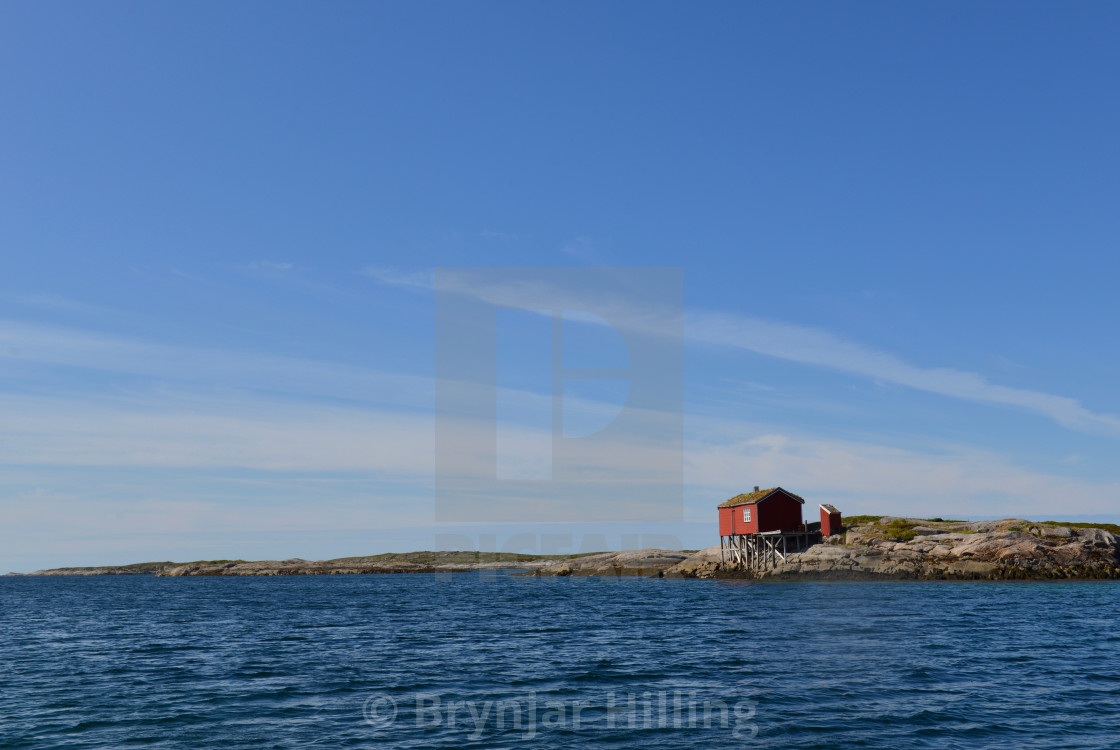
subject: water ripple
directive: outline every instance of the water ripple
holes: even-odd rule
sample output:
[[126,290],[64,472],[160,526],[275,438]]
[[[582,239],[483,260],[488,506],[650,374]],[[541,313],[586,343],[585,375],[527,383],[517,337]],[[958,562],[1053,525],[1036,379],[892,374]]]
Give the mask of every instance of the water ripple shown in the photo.
[[1120,708],[1120,661],[1113,644],[1120,640],[1120,584],[1101,582],[1049,584],[863,583],[750,585],[708,581],[533,579],[464,575],[163,579],[140,577],[0,579],[0,747],[301,748],[627,748],[734,747],[803,748],[1085,748],[1111,745]]

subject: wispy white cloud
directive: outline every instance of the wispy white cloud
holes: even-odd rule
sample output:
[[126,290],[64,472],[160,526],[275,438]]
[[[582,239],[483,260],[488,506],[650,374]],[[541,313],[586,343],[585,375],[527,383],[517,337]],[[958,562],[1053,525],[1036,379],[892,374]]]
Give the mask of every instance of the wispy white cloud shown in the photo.
[[434,397],[431,378],[384,372],[370,368],[331,362],[201,347],[173,346],[66,327],[40,325],[0,320],[0,366],[7,363],[25,366],[58,366],[132,375],[179,382],[188,381],[226,388],[240,388],[310,396],[320,396],[386,404],[403,408],[430,408]]
[[[814,438],[770,426],[707,418],[689,419],[690,440],[686,444],[685,482],[697,496],[707,491],[707,500],[717,502],[739,492],[748,485],[782,484],[818,502],[832,502],[849,513],[881,512],[901,515],[944,516],[1052,515],[1056,513],[1115,514],[1120,482],[1096,481],[1021,466],[1004,455],[966,445],[949,444],[902,447],[884,442]],[[1076,498],[1076,504],[1055,511],[1054,498]]]
[[[160,385],[140,391],[42,395],[0,394],[0,464],[42,470],[42,481],[4,507],[19,507],[38,490],[43,514],[23,510],[22,527],[49,528],[54,510],[68,515],[90,496],[82,489],[58,493],[58,472],[72,466],[133,472],[129,490],[140,505],[118,511],[133,514],[139,527],[192,530],[208,516],[233,529],[252,529],[252,511],[214,511],[225,503],[251,507],[260,490],[227,486],[220,498],[201,499],[172,491],[165,471],[219,472],[245,470],[283,477],[318,475],[360,477],[373,500],[384,486],[430,488],[434,475],[433,381],[429,378],[388,374],[366,368],[240,352],[163,345],[71,329],[0,321],[0,359],[45,367],[86,368],[153,379]],[[711,502],[748,484],[784,483],[816,499],[834,501],[848,512],[869,511],[934,515],[1036,515],[1050,513],[1052,497],[1076,496],[1076,513],[1112,513],[1120,486],[1026,468],[999,454],[963,446],[897,446],[892,439],[851,441],[804,437],[784,428],[690,415],[685,449],[687,504],[698,521],[707,520]],[[840,370],[964,399],[1029,409],[1081,430],[1112,430],[1114,418],[1090,413],[1072,399],[990,385],[977,375],[935,368],[925,369],[818,329],[711,313],[690,315],[686,323],[692,340]],[[301,496],[315,499],[326,517],[376,525],[378,518],[422,525],[431,516],[427,502],[390,512],[347,510],[359,494],[313,487]],[[626,480],[618,471],[634,454],[662,451],[668,464],[672,447],[635,444],[610,455],[577,455],[589,471]],[[524,298],[525,288],[516,292],[463,280],[462,291],[499,303]],[[631,306],[614,318],[645,331],[657,328],[659,310]],[[512,425],[508,434],[514,451],[533,444],[539,433],[532,425]],[[488,470],[483,452],[463,455],[453,471],[466,473]],[[545,306],[571,307],[569,289],[561,296],[543,288],[529,290]],[[291,529],[302,523],[299,511],[279,513],[279,525]],[[591,403],[576,405],[594,414],[610,412],[616,405]],[[548,396],[520,393],[516,398],[532,400]],[[539,403],[524,408],[536,414]],[[101,508],[102,497],[88,507]]]
[[603,266],[607,265],[591,239],[584,236],[579,236],[561,246],[561,252],[585,263],[595,266]]
[[6,293],[0,293],[0,302],[39,309],[50,312],[80,313],[99,312],[104,312],[101,308],[53,293],[42,292],[34,293]]
[[[429,501],[412,501],[407,508],[384,509],[380,499],[386,487],[410,487],[424,495],[435,478],[434,427],[430,416],[399,414],[376,410],[272,402],[265,399],[214,399],[185,411],[175,403],[87,403],[63,398],[31,398],[0,397],[0,412],[5,414],[0,443],[5,466],[41,471],[36,484],[55,499],[30,506],[17,499],[22,520],[54,518],[53,505],[88,502],[91,486],[66,488],[58,470],[113,469],[131,477],[126,493],[157,502],[153,509],[132,512],[153,528],[190,530],[208,514],[235,529],[266,528],[244,511],[209,512],[214,506],[268,504],[285,524],[296,524],[302,511],[284,509],[286,498],[313,502],[323,518],[337,518],[347,504],[365,496],[373,509],[362,517],[374,525],[379,507],[395,522],[423,523],[432,516]],[[683,451],[686,504],[692,518],[703,522],[710,514],[710,506],[751,484],[783,483],[819,502],[833,502],[848,512],[970,516],[1052,514],[1054,497],[1075,497],[1077,513],[1112,513],[1120,493],[1120,485],[1023,467],[999,453],[958,445],[899,446],[883,442],[812,438],[769,425],[733,420],[689,417]],[[654,461],[668,467],[683,457],[667,445],[638,444],[619,444],[605,454],[590,447],[566,452],[603,483],[642,481],[629,475],[628,467]],[[217,498],[212,492],[184,491],[181,479],[169,479],[167,471],[242,471],[264,472],[254,480],[225,481]],[[491,476],[490,449],[482,443],[439,469],[456,477]],[[506,425],[512,462],[533,458],[524,454],[546,434],[538,426]],[[118,487],[89,507],[91,513],[121,494]],[[478,424],[462,427],[484,435]]]
[[979,374],[945,367],[922,367],[911,364],[894,355],[849,340],[825,330],[758,318],[706,312],[686,314],[685,328],[687,338],[716,346],[733,347],[776,358],[828,368],[893,384],[964,400],[1018,408],[1048,417],[1069,429],[1120,436],[1120,417],[1091,411],[1072,398],[1034,390],[1009,387],[992,383]]
[[[996,384],[977,373],[946,367],[924,367],[910,363],[893,354],[851,340],[824,329],[756,317],[718,312],[696,310],[684,312],[684,332],[686,341],[725,348],[731,348],[869,378],[873,380],[973,402],[1015,408],[1042,415],[1067,428],[1089,433],[1120,437],[1120,417],[1087,409],[1075,398],[1039,391]],[[525,285],[503,285],[498,277],[467,269],[441,275],[441,289],[468,295],[496,305],[517,305],[529,296],[542,308],[568,308],[581,303],[577,289],[556,287],[537,279],[528,290]],[[630,299],[618,303],[608,318],[612,324],[627,326],[653,335],[673,328],[665,322],[666,310],[654,302],[641,305]],[[588,294],[584,299],[589,309],[603,310],[604,300]]]
[[[20,539],[47,539],[52,531],[74,540],[84,534],[91,559],[101,559],[122,535],[136,544],[144,534],[197,534],[212,530],[249,535],[268,531],[387,527],[431,523],[430,493],[434,477],[434,423],[429,409],[406,411],[310,399],[294,400],[262,389],[252,395],[212,389],[175,390],[163,387],[140,394],[0,395],[0,475],[0,507],[8,521],[2,541],[10,550],[31,550]],[[1053,497],[1077,497],[1077,513],[1112,513],[1120,486],[1026,468],[997,453],[957,445],[898,447],[892,439],[856,441],[807,437],[780,427],[689,415],[684,451],[687,516],[699,522],[711,521],[711,505],[749,484],[783,483],[817,501],[833,501],[847,512],[884,512],[921,515],[1050,515]],[[285,369],[299,372],[283,385],[306,391],[305,381],[324,377],[332,394],[358,388],[373,373],[316,363],[153,345],[59,329],[0,325],[0,351],[13,344],[38,361],[163,376],[173,372],[220,381],[232,369],[244,383]],[[672,446],[635,443],[605,455],[591,450],[572,454],[592,473],[611,481],[631,481],[625,470],[631,461],[644,465],[651,454],[667,466],[674,460]],[[514,461],[531,459],[518,453],[541,437],[538,426],[507,424]],[[460,474],[488,472],[487,447],[480,444],[478,456],[467,452],[447,469]],[[98,486],[88,478],[67,484],[67,474],[112,472],[127,479],[118,486]],[[430,399],[431,381],[404,378],[386,406],[394,406],[422,382]],[[539,411],[540,394],[514,393],[530,413]],[[608,414],[617,406],[592,402],[576,405],[594,414]],[[24,473],[26,488],[13,491],[12,468]],[[209,477],[213,487],[197,491],[198,477]],[[253,471],[255,478],[229,476]]]
[[407,271],[368,265],[361,270],[362,274],[382,284],[408,288],[430,290],[433,285],[432,274],[427,272]]
[[[6,361],[48,372],[57,366],[88,369],[137,379],[116,378],[112,389],[0,394],[0,464],[217,468],[238,467],[272,471],[366,471],[401,477],[432,476],[435,380],[328,362],[156,344],[63,328],[0,322],[0,367]],[[500,388],[500,400],[508,409],[502,422],[508,458],[517,462],[538,437],[529,433],[534,422],[528,415],[551,414],[551,395]],[[589,470],[601,473],[642,462],[652,447],[628,436],[609,456],[601,450],[578,458]],[[620,405],[567,396],[563,409],[567,422],[607,424],[618,411]],[[460,424],[483,441],[472,441],[479,453],[465,452],[454,471],[476,472],[487,468],[485,436],[492,433],[493,424]],[[649,412],[649,420],[662,420],[664,416]]]
[[7,465],[110,466],[203,468],[242,468],[269,471],[355,471],[387,473],[400,480],[431,477],[434,433],[430,416],[361,408],[303,404],[243,397],[199,399],[190,405],[158,398],[115,401],[0,395],[0,410],[5,416],[0,435],[0,453]]

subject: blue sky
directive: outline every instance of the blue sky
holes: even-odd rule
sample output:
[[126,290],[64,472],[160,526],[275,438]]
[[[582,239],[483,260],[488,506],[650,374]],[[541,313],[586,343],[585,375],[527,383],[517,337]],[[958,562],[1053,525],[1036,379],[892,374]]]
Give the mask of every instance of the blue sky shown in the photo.
[[[273,3],[8,3],[0,9],[0,328],[0,569],[209,557],[324,557],[433,546],[435,533],[493,534],[572,534],[572,546],[637,544],[633,534],[665,534],[692,548],[713,543],[712,505],[750,486],[778,484],[851,513],[1116,518],[1120,359],[1115,348],[1120,104],[1112,91],[1120,68],[1114,42],[1120,11],[1114,4],[530,3]],[[680,267],[684,294],[684,523],[449,529],[433,515],[434,268],[457,267]],[[521,395],[540,384],[531,323],[502,365]],[[609,360],[606,339],[589,350]]]

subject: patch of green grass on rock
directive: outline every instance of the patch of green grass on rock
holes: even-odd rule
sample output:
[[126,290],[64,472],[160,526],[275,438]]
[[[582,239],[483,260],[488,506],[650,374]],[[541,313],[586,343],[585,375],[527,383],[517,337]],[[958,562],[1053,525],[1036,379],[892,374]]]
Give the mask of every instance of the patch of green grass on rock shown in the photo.
[[879,515],[856,515],[850,516],[842,517],[842,521],[845,528],[867,525],[877,524],[883,516]]
[[905,542],[913,539],[918,535],[913,529],[917,524],[897,518],[886,524],[882,523],[882,517],[853,517],[861,521],[865,518],[875,519],[869,522],[863,522],[858,525],[869,526],[874,534],[881,535],[888,540]]

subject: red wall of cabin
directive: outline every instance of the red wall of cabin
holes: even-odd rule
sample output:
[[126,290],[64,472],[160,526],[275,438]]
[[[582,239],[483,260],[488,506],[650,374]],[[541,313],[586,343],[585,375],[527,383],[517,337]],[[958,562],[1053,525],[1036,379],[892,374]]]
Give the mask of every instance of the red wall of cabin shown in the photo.
[[[803,523],[802,504],[792,497],[780,493],[770,496],[761,504],[743,505],[727,508],[719,508],[719,532],[721,536],[757,533],[767,531],[794,531]],[[751,509],[751,521],[743,522],[743,509]],[[839,529],[839,515],[831,528]],[[825,515],[822,509],[822,531],[825,527]]]
[[[721,536],[755,533],[758,531],[758,510],[756,505],[741,505],[728,508],[719,508],[719,530]],[[743,514],[745,509],[749,509],[751,513],[751,521],[745,523]]]
[[841,513],[829,514],[824,508],[820,509],[821,526],[822,536],[828,536],[840,533],[842,524],[841,519]]
[[802,522],[802,505],[795,498],[779,493],[769,497],[758,506],[759,521],[757,531],[792,531],[797,529]]
[[719,532],[720,536],[728,536],[733,534],[733,524],[732,520],[734,508],[719,508]]
[[[734,529],[736,534],[745,534],[756,533],[758,529],[758,506],[751,503],[751,505],[738,506],[732,509],[735,511],[734,519],[735,521]],[[744,522],[744,510],[750,509],[751,520],[748,522]]]

